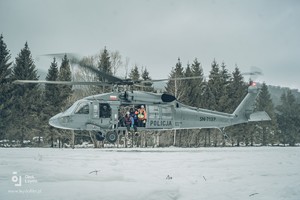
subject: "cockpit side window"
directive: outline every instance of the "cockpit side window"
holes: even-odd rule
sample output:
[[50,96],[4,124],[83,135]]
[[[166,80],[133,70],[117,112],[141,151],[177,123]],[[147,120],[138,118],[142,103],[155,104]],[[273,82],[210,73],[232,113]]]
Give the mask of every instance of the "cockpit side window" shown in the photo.
[[86,103],[81,103],[77,108],[75,112],[75,114],[89,114],[89,105]]

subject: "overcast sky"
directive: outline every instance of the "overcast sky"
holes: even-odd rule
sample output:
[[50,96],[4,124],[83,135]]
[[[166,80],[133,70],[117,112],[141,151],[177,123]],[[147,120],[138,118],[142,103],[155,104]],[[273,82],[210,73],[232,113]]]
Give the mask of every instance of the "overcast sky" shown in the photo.
[[[263,70],[263,76],[259,77],[257,81],[264,81],[268,84],[286,86],[300,89],[300,0],[208,0],[204,1],[196,0],[105,0],[0,0],[0,30],[14,60],[27,41],[34,58],[42,54],[68,52],[77,53],[83,56],[94,55],[106,46],[109,51],[118,50],[124,59],[130,57],[130,67],[136,64],[147,68],[152,78],[167,78],[179,56],[184,67],[196,58],[202,64],[205,75],[209,74],[213,58],[220,64],[224,61],[229,71],[233,71],[236,64],[244,72],[249,71],[251,66],[255,66]],[[38,68],[48,71],[52,58],[34,60]]]

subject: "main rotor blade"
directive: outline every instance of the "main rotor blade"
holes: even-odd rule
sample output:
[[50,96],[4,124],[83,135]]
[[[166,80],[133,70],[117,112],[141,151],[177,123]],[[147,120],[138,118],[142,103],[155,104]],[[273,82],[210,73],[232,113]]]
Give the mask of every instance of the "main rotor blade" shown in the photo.
[[261,69],[257,67],[253,66],[252,67],[251,65],[250,70],[249,72],[241,73],[243,75],[249,76],[250,80],[254,81],[255,80],[259,77],[257,76],[262,76],[263,74]]
[[[44,56],[48,56],[57,57],[62,59],[66,54],[71,64],[76,64],[81,67],[83,67],[98,75],[102,77],[112,84],[123,84],[124,82],[124,80],[122,79],[109,74],[98,69],[93,66],[82,62],[82,60],[78,54],[72,53],[56,53],[52,54],[44,54]],[[127,84],[127,82],[124,83]]]
[[48,54],[43,54],[39,56],[42,56],[53,57],[61,59],[63,59],[66,54],[69,60],[71,57],[72,59],[75,58],[79,58],[79,55],[75,53],[52,53]]
[[262,72],[256,71],[252,72],[250,72],[240,73],[243,75],[254,75],[252,76],[259,75],[263,75]]
[[100,70],[95,68],[94,66],[82,63],[83,62],[77,62],[79,63],[75,63],[78,64],[80,66],[85,68],[99,75],[108,81],[112,83],[119,84],[123,83],[125,81],[122,79],[114,76],[101,71]]
[[145,88],[151,88],[151,86],[144,85],[138,84],[132,84],[135,86]]
[[16,80],[12,82],[15,84],[26,84],[30,83],[37,84],[52,84],[69,85],[95,85],[106,86],[110,86],[112,85],[108,83],[98,82],[87,82],[79,81],[81,82],[65,81],[54,81],[38,80]]
[[194,76],[192,77],[185,77],[171,78],[161,79],[147,80],[141,82],[159,82],[173,80],[186,80],[193,79],[206,78],[202,76]]

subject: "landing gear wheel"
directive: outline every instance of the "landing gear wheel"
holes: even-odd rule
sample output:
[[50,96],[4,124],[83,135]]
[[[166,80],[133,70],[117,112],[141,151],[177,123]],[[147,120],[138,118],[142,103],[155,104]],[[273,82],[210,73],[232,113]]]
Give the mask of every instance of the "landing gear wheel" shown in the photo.
[[102,132],[97,132],[96,135],[95,135],[97,140],[99,141],[103,141],[105,138]]
[[107,133],[106,136],[107,141],[111,143],[115,143],[117,141],[118,135],[115,131],[111,131]]

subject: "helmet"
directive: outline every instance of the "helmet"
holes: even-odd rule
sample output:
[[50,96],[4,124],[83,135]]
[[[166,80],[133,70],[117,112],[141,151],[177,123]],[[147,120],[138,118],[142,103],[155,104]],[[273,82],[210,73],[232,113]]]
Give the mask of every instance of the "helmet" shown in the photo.
[[131,113],[128,111],[125,113],[128,115]]

